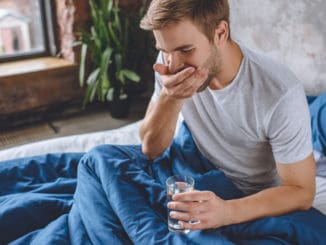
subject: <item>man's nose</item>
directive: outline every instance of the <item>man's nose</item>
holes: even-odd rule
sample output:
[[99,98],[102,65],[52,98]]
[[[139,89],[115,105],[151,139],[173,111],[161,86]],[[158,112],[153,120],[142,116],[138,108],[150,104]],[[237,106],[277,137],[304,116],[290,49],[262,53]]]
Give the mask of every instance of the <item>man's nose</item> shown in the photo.
[[176,73],[184,68],[184,63],[182,59],[180,58],[178,54],[174,53],[168,55],[168,62],[169,72],[173,74]]

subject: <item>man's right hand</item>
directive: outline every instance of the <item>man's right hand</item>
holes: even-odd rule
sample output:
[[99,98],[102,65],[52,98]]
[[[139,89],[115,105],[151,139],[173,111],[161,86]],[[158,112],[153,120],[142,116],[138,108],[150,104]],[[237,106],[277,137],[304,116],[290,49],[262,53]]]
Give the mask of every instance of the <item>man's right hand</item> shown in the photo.
[[153,69],[160,74],[162,83],[163,83],[163,88],[162,92],[165,92],[169,96],[176,99],[181,99],[188,98],[195,94],[200,86],[207,80],[208,76],[208,68],[202,68],[196,69],[193,67],[187,67],[181,70],[174,74],[170,74],[168,66],[161,64],[154,64]]
[[183,105],[185,98],[188,98],[195,94],[197,90],[205,81],[208,75],[208,69],[196,69],[193,67],[187,67],[173,74],[169,72],[169,67],[161,64],[154,64],[154,70],[160,74],[163,85],[160,95],[157,101],[150,103],[140,129],[140,136],[142,140],[142,147],[143,153],[152,159],[156,158],[158,156],[171,144],[174,134],[179,113]]

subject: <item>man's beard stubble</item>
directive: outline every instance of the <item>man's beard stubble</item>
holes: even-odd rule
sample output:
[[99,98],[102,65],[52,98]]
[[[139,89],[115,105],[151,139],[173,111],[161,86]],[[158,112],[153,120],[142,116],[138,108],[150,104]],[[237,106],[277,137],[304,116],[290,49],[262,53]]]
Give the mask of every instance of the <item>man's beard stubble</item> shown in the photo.
[[203,65],[203,67],[208,68],[208,77],[204,82],[197,90],[198,93],[203,91],[209,86],[212,79],[220,72],[221,66],[221,56],[219,50],[213,44],[210,50],[210,55]]

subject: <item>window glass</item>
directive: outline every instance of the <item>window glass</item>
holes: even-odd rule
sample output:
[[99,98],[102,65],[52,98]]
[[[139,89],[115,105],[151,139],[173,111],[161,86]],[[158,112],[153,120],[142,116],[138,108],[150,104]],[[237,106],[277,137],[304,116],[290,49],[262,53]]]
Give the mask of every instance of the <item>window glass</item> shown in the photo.
[[44,25],[41,2],[40,0],[0,0],[0,58],[12,57],[15,56],[28,55],[46,52],[46,45],[44,31]]

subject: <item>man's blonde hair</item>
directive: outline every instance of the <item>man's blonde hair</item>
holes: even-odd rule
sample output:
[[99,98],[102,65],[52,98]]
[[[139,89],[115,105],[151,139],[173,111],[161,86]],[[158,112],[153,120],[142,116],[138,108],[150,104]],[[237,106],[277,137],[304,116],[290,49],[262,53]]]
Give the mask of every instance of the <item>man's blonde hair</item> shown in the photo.
[[141,21],[140,27],[145,30],[159,30],[171,24],[179,23],[183,19],[187,18],[194,22],[199,28],[201,32],[205,34],[209,41],[214,42],[214,30],[221,21],[225,21],[229,24],[229,7],[228,0],[153,0],[150,5],[146,14]]

